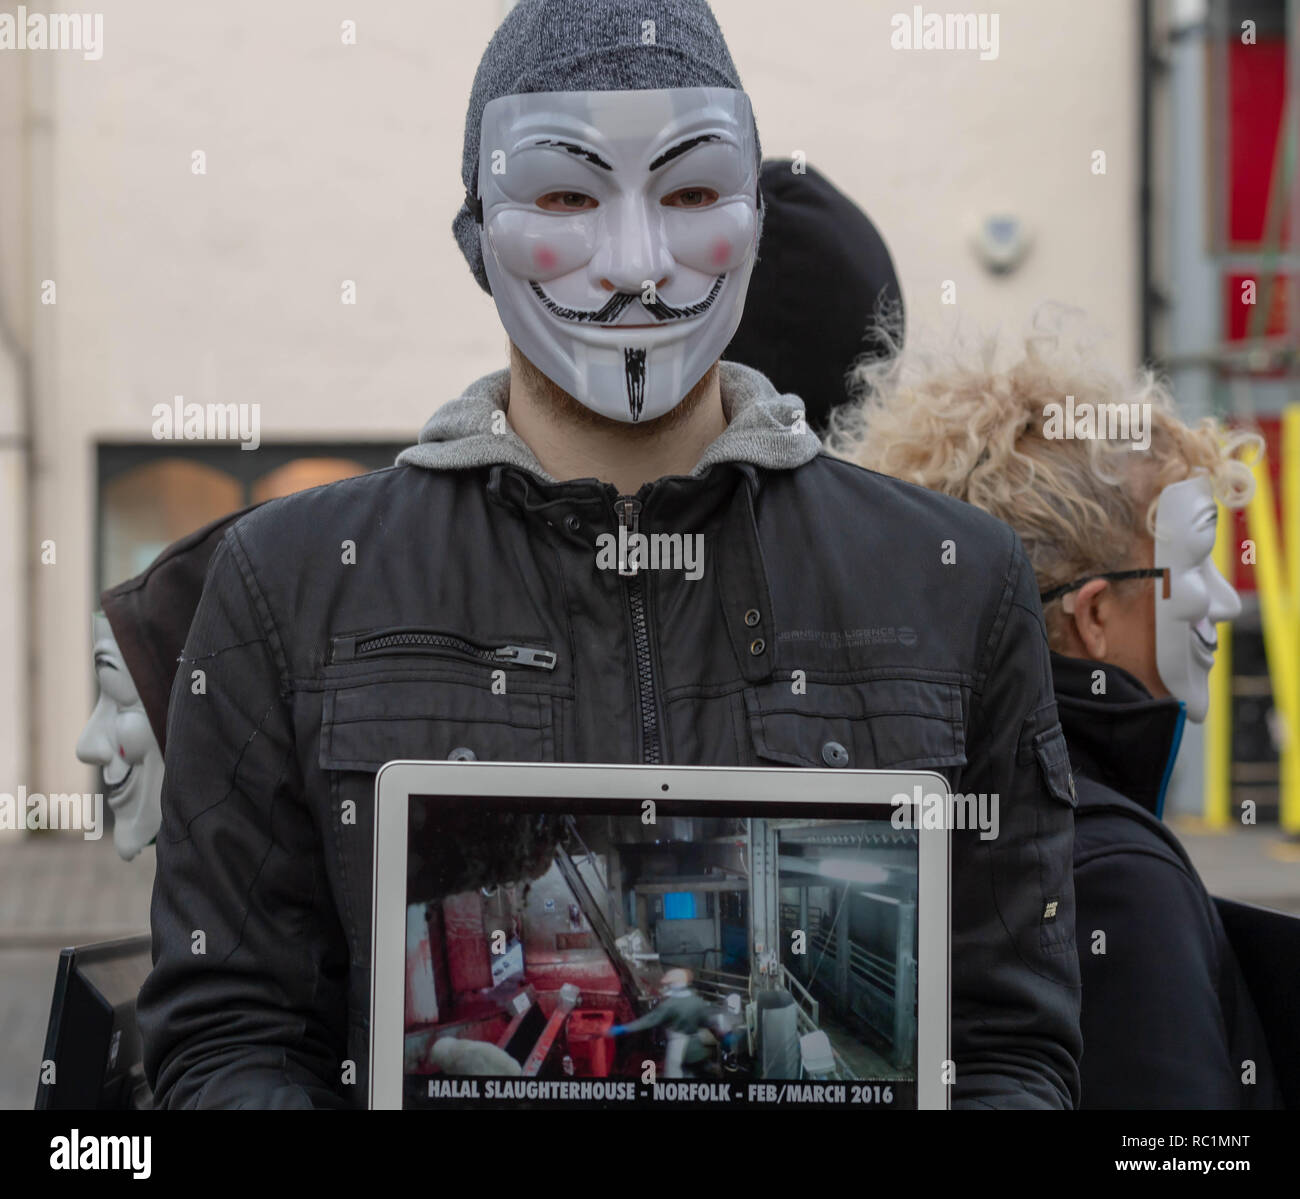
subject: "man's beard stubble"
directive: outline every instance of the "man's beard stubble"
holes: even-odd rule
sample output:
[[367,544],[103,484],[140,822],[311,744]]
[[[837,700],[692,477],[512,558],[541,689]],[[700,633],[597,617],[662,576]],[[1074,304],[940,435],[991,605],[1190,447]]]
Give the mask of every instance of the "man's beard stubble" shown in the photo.
[[547,416],[555,421],[558,426],[572,425],[618,433],[632,440],[649,440],[671,432],[688,421],[700,406],[718,373],[718,363],[714,363],[673,409],[659,417],[647,422],[624,422],[611,419],[585,406],[541,371],[512,341],[510,347],[511,370],[516,371]]

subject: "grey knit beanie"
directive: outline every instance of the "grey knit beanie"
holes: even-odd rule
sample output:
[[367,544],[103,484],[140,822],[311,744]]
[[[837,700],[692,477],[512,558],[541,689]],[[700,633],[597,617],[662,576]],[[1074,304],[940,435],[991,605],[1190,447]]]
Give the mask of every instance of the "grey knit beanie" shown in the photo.
[[[470,98],[464,137],[462,176],[468,198],[477,194],[482,111],[489,102],[501,96],[554,91],[647,90],[692,87],[719,87],[744,90],[718,25],[705,0],[521,0],[495,32],[478,67]],[[453,233],[479,285],[491,294],[483,262],[477,221],[465,202],[453,220]]]

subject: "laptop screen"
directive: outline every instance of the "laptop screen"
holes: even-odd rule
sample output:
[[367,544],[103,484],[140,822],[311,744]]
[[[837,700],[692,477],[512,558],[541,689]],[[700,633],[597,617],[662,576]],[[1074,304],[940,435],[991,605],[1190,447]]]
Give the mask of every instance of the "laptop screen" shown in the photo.
[[[409,1108],[845,1105],[891,1108],[917,1107],[919,863],[923,831],[899,826],[888,803],[810,802],[806,791],[797,799],[559,799],[514,795],[409,795],[406,802],[401,1106]],[[377,907],[377,920],[401,918]]]

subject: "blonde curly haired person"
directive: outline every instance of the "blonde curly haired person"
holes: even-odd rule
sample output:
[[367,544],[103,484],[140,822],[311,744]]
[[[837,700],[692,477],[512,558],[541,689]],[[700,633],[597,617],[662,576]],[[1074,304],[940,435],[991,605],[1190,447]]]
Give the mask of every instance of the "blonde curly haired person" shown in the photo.
[[869,469],[945,493],[983,509],[1018,532],[1034,569],[1043,604],[1058,710],[1068,745],[1078,801],[1074,854],[1082,1007],[1081,1106],[1099,1108],[1226,1108],[1279,1106],[1280,1099],[1262,1027],[1214,905],[1180,843],[1160,818],[1185,719],[1204,719],[1216,623],[1236,616],[1241,603],[1212,561],[1217,501],[1232,509],[1247,504],[1255,484],[1242,453],[1263,448],[1257,434],[1227,430],[1210,417],[1190,425],[1180,417],[1167,384],[1148,370],[1128,378],[1105,365],[1096,343],[1073,314],[1048,311],[1006,362],[997,337],[962,338],[921,347],[913,330],[907,350],[857,368],[852,379],[855,401],[835,411],[826,441],[833,452]]
[[[1155,696],[1170,695],[1156,667],[1152,578],[1107,579],[1103,576],[1153,567],[1156,510],[1160,494],[1171,484],[1204,475],[1215,497],[1230,509],[1245,506],[1254,490],[1253,477],[1240,454],[1263,445],[1257,434],[1223,429],[1212,417],[1190,426],[1179,417],[1168,385],[1148,370],[1130,381],[1097,361],[1095,344],[1084,334],[1041,325],[1025,340],[1022,354],[1006,369],[996,369],[997,338],[955,339],[943,348],[923,348],[860,367],[852,374],[857,401],[834,412],[827,441],[834,451],[860,465],[966,501],[1008,523],[1021,537],[1044,596],[1090,574],[1089,584],[1043,603],[1051,648],[1063,654],[1108,661],[1130,671]],[[1064,407],[1068,396],[1074,412],[1138,407],[1148,449],[1135,451],[1136,438],[1050,437],[1051,405]]]

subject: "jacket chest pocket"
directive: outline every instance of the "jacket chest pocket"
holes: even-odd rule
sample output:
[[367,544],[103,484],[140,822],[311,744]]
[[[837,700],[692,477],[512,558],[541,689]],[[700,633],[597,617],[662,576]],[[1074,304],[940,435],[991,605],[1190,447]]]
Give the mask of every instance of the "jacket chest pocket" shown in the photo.
[[385,762],[400,759],[512,761],[556,761],[554,698],[544,692],[494,693],[490,687],[439,678],[419,677],[359,683],[331,689],[324,695],[319,763],[323,770],[377,772]]
[[760,761],[799,766],[843,768],[923,768],[960,767],[966,764],[961,690],[958,684],[911,678],[886,678],[848,683],[782,682],[762,685],[745,690],[746,715],[755,754]]
[[558,654],[532,635],[473,637],[449,629],[404,625],[336,635],[330,639],[327,673],[332,676],[323,701],[320,760],[322,769],[376,771],[386,762],[399,759],[543,761],[556,760],[552,695],[557,689]]
[[545,762],[558,759],[554,715],[560,699],[548,693],[508,690],[494,694],[488,674],[477,683],[423,672],[416,675],[332,679],[322,701],[319,767],[325,772],[330,794],[331,821],[327,838],[332,844],[354,971],[364,980],[369,963],[373,865],[373,811],[375,775],[384,763],[394,760],[463,760]]

